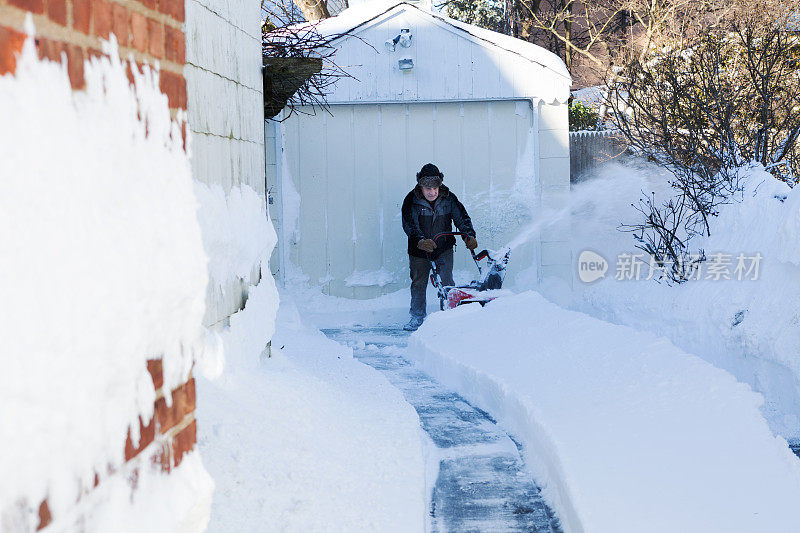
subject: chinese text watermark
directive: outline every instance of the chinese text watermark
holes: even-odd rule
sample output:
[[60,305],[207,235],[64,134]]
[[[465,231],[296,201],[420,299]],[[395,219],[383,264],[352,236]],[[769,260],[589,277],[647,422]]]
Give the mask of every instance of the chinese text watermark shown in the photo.
[[[683,263],[678,265],[680,271],[684,273],[684,280],[723,280],[754,281],[759,279],[762,256],[759,252],[749,254],[743,253],[733,254],[718,252],[707,255],[687,255]],[[614,279],[619,281],[660,279],[668,276],[674,265],[670,262],[660,262],[648,254],[619,253],[614,266]],[[590,250],[584,250],[578,256],[578,276],[581,281],[588,283],[604,278],[609,269],[609,263],[602,255]]]

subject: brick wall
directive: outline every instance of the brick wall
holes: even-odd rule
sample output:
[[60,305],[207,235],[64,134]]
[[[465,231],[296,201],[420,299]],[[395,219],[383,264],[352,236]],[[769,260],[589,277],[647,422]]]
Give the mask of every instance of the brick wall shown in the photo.
[[[180,464],[186,453],[194,449],[196,442],[196,422],[194,414],[196,404],[195,381],[192,377],[185,383],[170,391],[164,390],[161,359],[153,359],[148,362],[148,370],[152,378],[156,393],[153,418],[146,422],[140,419],[139,424],[139,439],[135,446],[129,428],[124,450],[126,463],[132,467],[127,469],[128,481],[134,489],[137,482],[139,468],[157,468],[165,472],[169,472]],[[59,517],[52,517],[46,500],[38,505],[39,520],[38,529],[44,528]],[[104,479],[117,474],[112,468],[105,472],[94,472],[94,485],[90,487],[82,487],[82,494],[87,494],[102,483]],[[172,398],[168,407],[166,398],[167,393]],[[61,524],[65,529],[70,529],[69,524]],[[68,519],[75,520],[75,516]]]
[[[107,39],[112,32],[118,39],[120,56],[125,60],[132,55],[138,65],[160,63],[160,88],[167,95],[173,116],[187,107],[187,93],[184,75],[185,57],[185,38],[183,28],[185,16],[184,0],[124,0],[118,1],[96,0],[0,0],[0,75],[14,73],[16,66],[15,54],[21,51],[25,36],[23,30],[27,13],[32,13],[36,32],[36,45],[39,57],[59,61],[66,56],[70,81],[74,90],[82,90],[85,86],[83,63],[88,58],[101,55],[101,39]],[[193,378],[173,390],[164,390],[161,361],[153,358],[147,365],[157,392],[152,421],[140,421],[138,445],[134,446],[129,429],[124,454],[130,468],[126,468],[129,483],[135,487],[139,468],[154,467],[168,472],[180,464],[185,454],[194,448],[196,442],[195,401],[195,386]],[[51,523],[59,524],[59,516],[52,517],[46,500],[38,504],[39,530]],[[81,488],[84,495],[90,493],[108,477],[118,474],[111,469],[105,472],[94,472],[94,486]],[[167,406],[166,395],[171,396],[171,404]],[[69,525],[60,525],[70,530]]]
[[36,31],[36,45],[40,57],[60,62],[62,53],[67,57],[70,80],[74,89],[84,89],[83,60],[101,54],[101,39],[107,39],[112,32],[118,39],[120,55],[126,59],[132,54],[137,64],[161,62],[161,89],[168,97],[172,111],[187,108],[186,84],[184,76],[185,52],[185,39],[183,29],[185,10],[183,0],[123,0],[119,1],[95,0],[0,0],[0,75],[15,71],[14,54],[20,51],[24,38],[23,30],[26,13],[32,13]]

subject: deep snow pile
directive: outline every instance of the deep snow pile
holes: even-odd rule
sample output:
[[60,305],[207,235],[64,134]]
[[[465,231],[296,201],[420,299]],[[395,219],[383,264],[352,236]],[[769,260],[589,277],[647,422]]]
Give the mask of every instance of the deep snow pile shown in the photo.
[[722,370],[674,346],[666,339],[560,308],[537,293],[531,292],[490,302],[484,309],[473,305],[432,315],[411,339],[408,352],[427,370],[494,416],[524,443],[528,462],[568,532],[780,531],[792,531],[800,529],[800,466],[783,439],[774,436],[758,410],[763,398]]
[[[79,489],[94,487],[94,473],[100,474],[101,484],[90,498],[118,505],[113,513],[95,512],[85,517],[85,529],[107,531],[121,527],[174,529],[189,507],[211,490],[211,481],[192,453],[165,483],[162,474],[141,467],[139,486],[153,489],[149,495],[132,496],[127,483],[104,479],[110,468],[122,475],[127,428],[139,431],[138,418],[151,419],[155,393],[145,360],[163,354],[165,388],[170,388],[186,379],[193,363],[207,346],[202,322],[207,275],[188,158],[183,150],[179,123],[171,121],[166,97],[158,90],[158,76],[147,68],[142,74],[134,67],[135,88],[130,86],[114,42],[105,49],[111,58],[93,59],[85,64],[86,92],[72,93],[65,65],[37,61],[33,39],[27,39],[15,75],[0,76],[0,225],[4,250],[0,266],[0,366],[0,432],[4,442],[0,458],[0,514],[22,529],[36,527],[26,505],[35,508],[46,497],[56,523],[78,500]],[[124,512],[146,501],[155,504],[136,520],[126,520]]]
[[230,329],[222,333],[226,356],[225,372],[213,382],[198,379],[199,442],[204,461],[217,483],[209,530],[218,531],[258,531],[271,528],[290,531],[424,531],[427,506],[422,435],[417,414],[400,393],[375,371],[353,359],[352,350],[328,339],[320,332],[303,324],[290,295],[283,293],[269,360],[262,353],[270,328],[272,285],[264,289],[264,281],[251,294],[244,311],[232,316]]
[[[575,278],[573,295],[545,290],[552,299],[603,319],[666,336],[677,345],[727,370],[765,396],[764,413],[774,431],[790,439],[800,438],[800,329],[800,214],[800,188],[791,189],[758,167],[742,169],[742,191],[731,204],[721,207],[719,216],[710,218],[711,236],[692,242],[692,249],[704,249],[707,257],[719,252],[731,256],[731,280],[700,279],[673,286],[645,280],[616,280],[614,264],[619,253],[639,253],[630,234],[617,231],[619,223],[636,221],[638,216],[629,205],[644,191],[666,194],[666,175],[647,165],[608,166],[595,178],[574,188],[572,205],[573,260],[586,248],[598,252],[610,262],[610,268],[605,279],[587,285]],[[740,252],[749,257],[761,253],[758,280],[736,279],[733,273]]]
[[277,236],[267,214],[264,198],[246,184],[234,187],[226,193],[220,185],[216,184],[210,186],[196,181],[194,190],[200,206],[198,217],[201,225],[204,247],[209,258],[208,270],[211,284],[220,285],[234,278],[248,279],[254,264],[261,262],[265,270],[270,255],[277,241]]

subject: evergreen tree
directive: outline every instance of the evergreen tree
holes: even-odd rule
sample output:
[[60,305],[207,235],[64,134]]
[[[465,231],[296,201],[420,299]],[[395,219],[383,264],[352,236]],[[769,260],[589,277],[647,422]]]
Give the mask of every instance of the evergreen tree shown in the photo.
[[502,33],[507,33],[507,18],[505,14],[505,0],[449,0],[445,5],[446,12],[449,17],[471,24],[494,31]]

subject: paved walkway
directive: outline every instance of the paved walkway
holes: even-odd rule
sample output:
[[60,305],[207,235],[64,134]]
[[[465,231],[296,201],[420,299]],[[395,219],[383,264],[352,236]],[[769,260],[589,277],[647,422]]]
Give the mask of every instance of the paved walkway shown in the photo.
[[430,512],[432,529],[436,532],[486,532],[515,531],[560,533],[559,523],[543,500],[520,455],[521,447],[485,412],[473,406],[460,396],[416,368],[404,357],[408,333],[398,329],[355,327],[356,328],[322,330],[332,339],[352,347],[356,358],[384,373],[391,383],[402,391],[407,401],[417,410],[423,427],[439,450],[441,457],[439,475],[433,490]]

